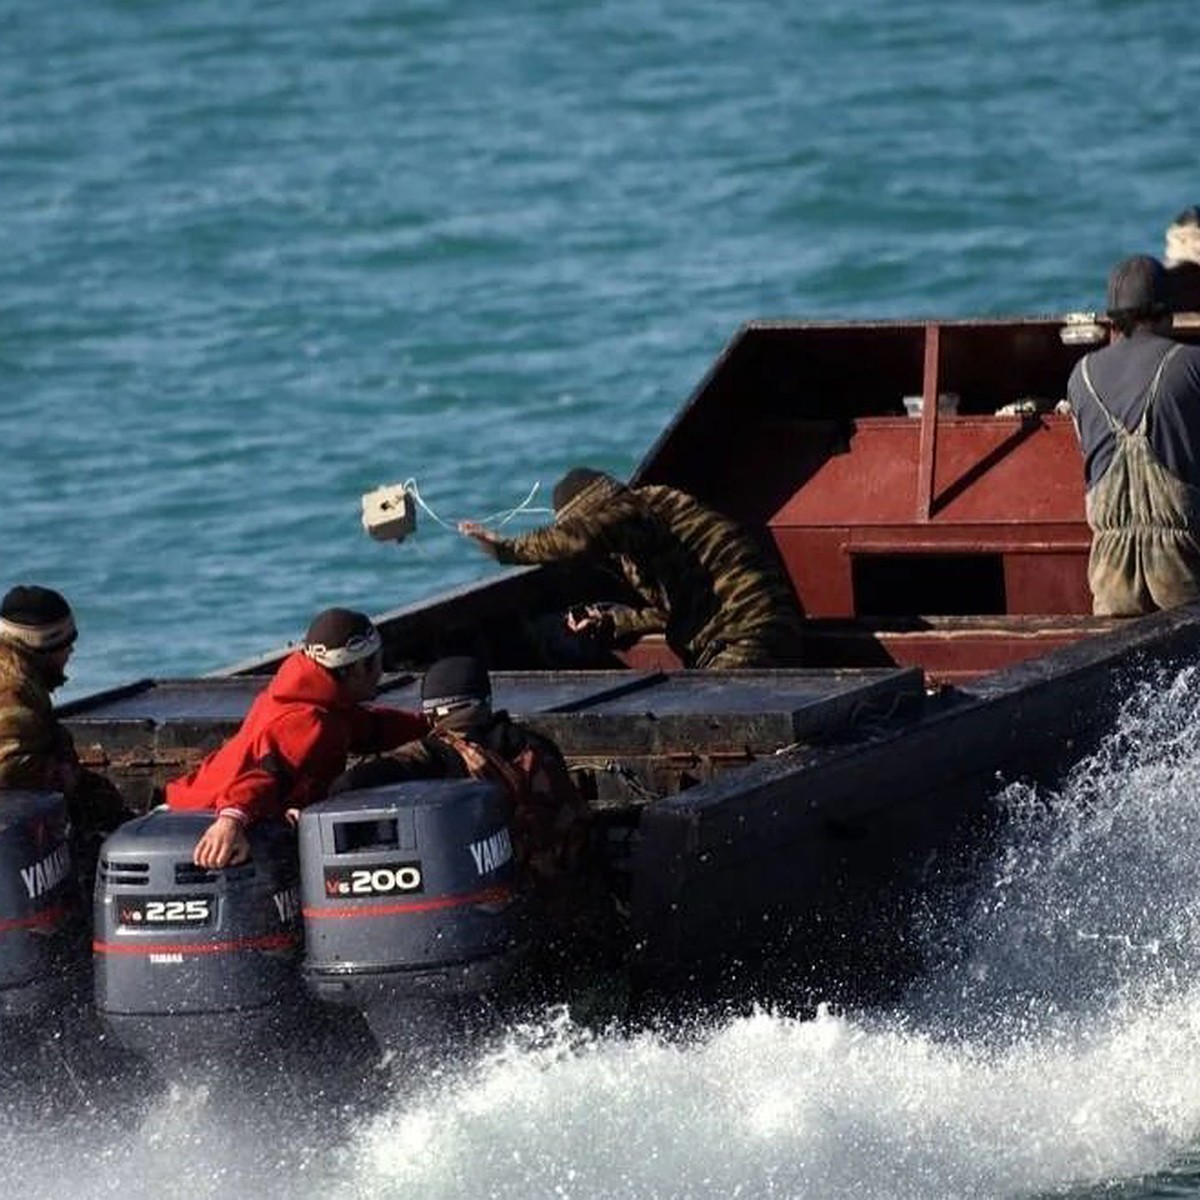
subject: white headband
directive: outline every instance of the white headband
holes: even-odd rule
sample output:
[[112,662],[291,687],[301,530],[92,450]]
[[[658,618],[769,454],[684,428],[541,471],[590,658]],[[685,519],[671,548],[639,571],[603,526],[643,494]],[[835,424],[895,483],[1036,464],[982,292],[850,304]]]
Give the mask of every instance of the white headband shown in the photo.
[[52,651],[74,642],[77,632],[72,614],[52,624],[30,625],[17,622],[9,618],[0,618],[0,636],[34,650],[41,651]]
[[1170,226],[1166,233],[1164,261],[1169,268],[1185,262],[1200,262],[1200,226],[1183,224]]
[[439,718],[446,715],[451,711],[469,706],[477,706],[491,703],[491,697],[490,693],[484,696],[474,695],[459,695],[434,698],[422,701],[422,712],[431,713]]
[[368,633],[351,637],[342,647],[328,647],[320,643],[311,643],[303,645],[303,651],[310,659],[327,668],[336,669],[370,657],[382,649],[382,639],[377,629],[373,625]]

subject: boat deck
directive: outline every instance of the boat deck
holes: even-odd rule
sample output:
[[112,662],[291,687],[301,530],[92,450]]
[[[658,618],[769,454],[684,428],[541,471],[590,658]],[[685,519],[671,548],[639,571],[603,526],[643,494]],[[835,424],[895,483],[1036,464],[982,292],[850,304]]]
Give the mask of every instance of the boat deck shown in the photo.
[[[554,739],[585,780],[585,790],[599,806],[616,806],[682,790],[721,771],[796,744],[826,742],[861,724],[918,708],[925,698],[922,672],[914,668],[714,672],[674,672],[655,670],[493,672],[493,703]],[[263,675],[147,681],[65,706],[61,712],[86,762],[110,772],[132,797],[146,801],[153,786],[185,771],[232,732],[268,681]],[[386,677],[377,703],[398,708],[419,708],[419,677],[411,672]]]

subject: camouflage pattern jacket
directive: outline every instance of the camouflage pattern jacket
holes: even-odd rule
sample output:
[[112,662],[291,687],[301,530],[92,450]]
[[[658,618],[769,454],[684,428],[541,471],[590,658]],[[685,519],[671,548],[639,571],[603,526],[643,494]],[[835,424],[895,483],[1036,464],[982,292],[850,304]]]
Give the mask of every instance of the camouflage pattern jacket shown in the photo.
[[573,561],[615,566],[643,602],[636,608],[614,610],[614,637],[630,641],[639,634],[661,632],[687,668],[787,666],[800,663],[803,618],[791,584],[769,556],[739,525],[678,490],[653,484],[628,489],[605,475],[589,484],[559,513],[555,524],[495,543],[492,549],[500,562],[525,564]]
[[429,735],[388,752],[386,756],[364,760],[344,773],[333,785],[331,793],[354,788],[383,786],[408,780],[442,778],[475,778],[496,781],[508,796],[513,808],[514,851],[524,874],[543,883],[574,870],[588,840],[589,810],[570,777],[569,769],[558,747],[549,739],[512,720],[505,711],[497,711],[484,724],[468,725],[460,730],[449,727],[453,721],[437,726]]
[[14,643],[0,639],[0,789],[63,790],[73,781],[78,765],[71,738],[54,716],[50,691],[52,682],[46,679],[35,655]]

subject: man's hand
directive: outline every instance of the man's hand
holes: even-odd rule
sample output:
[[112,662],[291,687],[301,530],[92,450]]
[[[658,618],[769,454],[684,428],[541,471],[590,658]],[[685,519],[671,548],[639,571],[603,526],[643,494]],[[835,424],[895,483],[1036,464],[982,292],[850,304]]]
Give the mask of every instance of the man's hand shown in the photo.
[[197,842],[193,856],[194,865],[207,869],[217,869],[242,863],[250,857],[250,847],[242,822],[232,816],[219,816],[212,823]]
[[495,558],[497,553],[496,547],[503,540],[502,536],[473,521],[460,521],[457,530],[463,535],[472,539],[487,553]]
[[599,646],[607,646],[612,640],[614,633],[614,620],[611,612],[596,605],[589,605],[582,608],[567,610],[565,621],[568,631],[574,635],[590,641]]

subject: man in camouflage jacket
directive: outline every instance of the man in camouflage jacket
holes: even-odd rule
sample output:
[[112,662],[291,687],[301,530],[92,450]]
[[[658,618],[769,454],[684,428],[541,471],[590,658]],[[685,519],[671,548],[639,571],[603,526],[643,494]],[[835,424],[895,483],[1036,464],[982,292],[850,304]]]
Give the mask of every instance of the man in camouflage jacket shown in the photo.
[[50,589],[21,587],[10,590],[0,609],[0,788],[65,792],[73,783],[78,767],[71,741],[54,716],[51,691],[65,681],[64,668],[76,636],[74,621],[65,600]]
[[375,787],[411,780],[453,778],[487,779],[499,784],[512,805],[514,850],[523,875],[534,883],[557,882],[575,869],[587,842],[590,817],[587,805],[577,791],[558,745],[499,710],[493,710],[490,676],[482,661],[472,656],[452,656],[436,660],[424,675],[421,690],[422,713],[433,723],[430,733],[376,758],[368,758],[343,773],[330,788],[331,794],[356,788]]
[[103,777],[80,766],[73,742],[54,714],[51,693],[66,680],[65,667],[76,638],[76,626],[69,605],[58,592],[43,587],[22,585],[11,589],[0,603],[0,807],[6,790],[56,791],[65,795],[72,828],[72,853],[85,887],[94,869],[95,857],[104,835],[130,816],[117,789]]
[[587,981],[580,988],[603,1006],[614,998],[613,977],[606,974],[627,953],[628,939],[624,911],[615,901],[613,882],[592,838],[593,817],[557,744],[493,705],[490,675],[481,659],[465,655],[440,658],[427,669],[421,684],[421,711],[434,724],[427,735],[378,757],[363,759],[333,782],[330,793],[431,779],[481,779],[497,785],[510,801],[513,852],[540,946],[539,969],[549,978],[561,972],[582,972]]
[[573,468],[554,488],[555,524],[509,539],[472,522],[463,522],[459,529],[500,562],[514,564],[572,562],[614,565],[642,602],[635,608],[590,609],[583,616],[567,615],[568,629],[603,643],[631,642],[641,634],[661,632],[686,667],[716,669],[795,666],[801,659],[802,617],[794,591],[781,570],[743,528],[684,492],[665,486],[626,487],[609,475],[586,468]]

